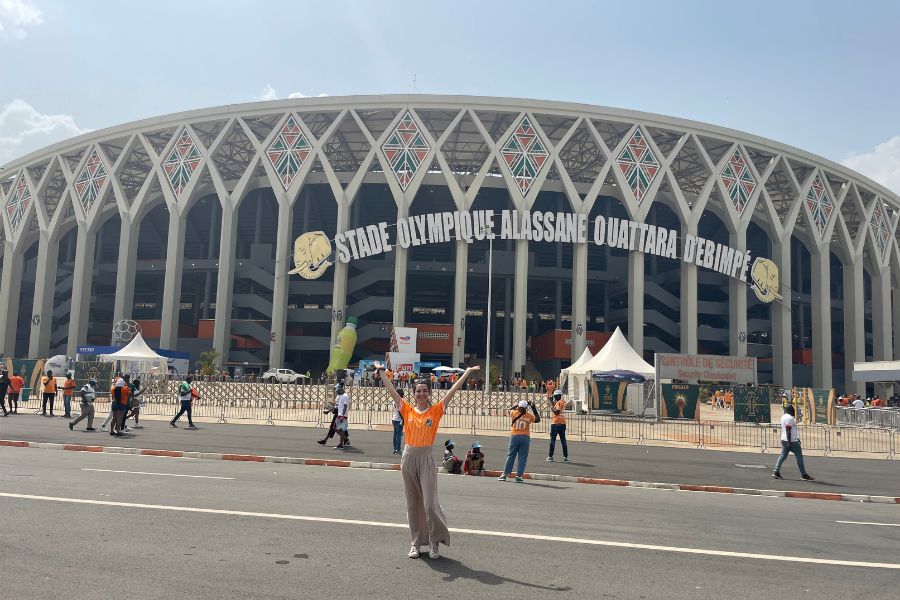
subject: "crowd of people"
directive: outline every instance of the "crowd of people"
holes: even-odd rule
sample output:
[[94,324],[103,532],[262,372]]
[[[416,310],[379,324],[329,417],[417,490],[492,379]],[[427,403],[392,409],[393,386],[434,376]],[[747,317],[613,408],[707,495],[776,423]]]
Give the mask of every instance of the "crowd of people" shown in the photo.
[[858,408],[900,408],[900,396],[894,395],[887,399],[883,399],[877,394],[870,397],[863,398],[858,394],[842,394],[835,400],[838,406]]

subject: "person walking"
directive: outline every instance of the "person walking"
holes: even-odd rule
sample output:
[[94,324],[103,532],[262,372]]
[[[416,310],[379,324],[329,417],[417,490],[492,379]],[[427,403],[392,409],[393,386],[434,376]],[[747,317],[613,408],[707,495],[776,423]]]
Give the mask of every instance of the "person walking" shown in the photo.
[[179,411],[170,422],[171,427],[178,427],[176,423],[183,414],[187,414],[189,429],[197,429],[192,420],[192,403],[194,398],[200,397],[196,390],[192,384],[192,377],[187,374],[179,387],[178,393],[181,405]]
[[551,420],[549,453],[547,459],[548,462],[553,462],[556,440],[559,436],[564,458],[563,463],[569,463],[566,436],[566,418],[564,412],[566,403],[562,396],[562,391],[557,389],[553,392],[551,409],[553,416]]
[[[511,428],[507,460],[499,481],[506,481],[508,476],[512,473],[513,466],[518,456],[518,464],[517,475],[515,479],[516,483],[525,483],[523,478],[530,445],[530,424],[540,422],[541,418],[533,402],[522,400],[510,410]],[[532,415],[527,412],[529,406],[532,410]]]
[[50,416],[55,416],[53,412],[55,399],[57,392],[57,386],[56,381],[51,371],[48,370],[41,381],[42,385],[42,411],[40,415],[47,416],[47,405],[49,402]]
[[94,405],[96,398],[96,388],[97,384],[96,380],[92,379],[79,390],[81,401],[81,413],[79,417],[69,423],[69,429],[74,431],[74,426],[86,418],[87,420],[87,431],[94,431],[93,422],[95,412]]
[[785,409],[785,413],[781,419],[781,444],[782,448],[781,453],[776,462],[772,476],[774,479],[782,479],[781,470],[782,465],[787,458],[790,452],[794,453],[801,476],[803,480],[811,481],[815,479],[806,472],[802,452],[801,446],[798,435],[795,417],[795,410],[792,405],[788,405]]
[[462,387],[468,376],[480,367],[469,367],[439,402],[431,404],[431,387],[427,381],[419,380],[414,383],[414,405],[404,401],[389,378],[384,373],[383,367],[376,363],[376,371],[404,420],[404,429],[406,441],[401,460],[401,468],[407,507],[407,516],[411,539],[411,546],[407,557],[414,559],[419,557],[421,548],[425,546],[429,547],[429,558],[434,559],[440,558],[439,547],[441,543],[449,545],[450,540],[448,526],[438,499],[436,466],[432,449],[441,419],[458,389]]
[[8,412],[6,408],[6,397],[10,384],[8,373],[4,368],[0,374],[0,407],[2,407],[4,417],[8,416]]
[[21,375],[14,373],[9,379],[9,390],[8,394],[9,404],[9,412],[12,414],[18,414],[18,404],[21,392],[25,385],[25,381]]
[[[134,426],[135,429],[141,429],[144,427],[139,424],[139,418],[142,406],[143,406],[143,397],[144,390],[142,389],[140,379],[135,379],[130,385],[130,397],[128,411],[125,416],[124,422],[127,422],[127,418],[134,418],[135,425]],[[128,430],[127,426],[125,429]]]
[[334,424],[334,428],[340,440],[338,445],[333,448],[337,449],[342,449],[347,446],[348,432],[348,422],[350,399],[342,383],[338,383],[335,390],[337,395],[336,404],[336,412]]
[[101,426],[101,431],[106,431],[107,428],[114,419],[116,415],[115,410],[116,399],[120,397],[120,392],[116,392],[116,388],[122,388],[125,384],[125,380],[121,373],[117,372],[113,378],[110,390],[110,405],[108,414]]
[[130,385],[130,375],[126,373],[118,379],[111,390],[110,409],[110,415],[112,418],[112,423],[110,427],[110,435],[118,437],[124,435],[128,430],[125,426],[125,416],[127,412],[131,390]]
[[[393,454],[398,455],[402,453],[401,444],[402,440],[404,423],[402,414],[400,412],[399,408],[395,405],[393,408],[392,420],[393,430]],[[401,398],[405,397],[403,389],[397,391]]]
[[64,404],[64,417],[71,420],[71,402],[75,387],[76,387],[76,382],[74,381],[72,372],[69,372],[65,381],[62,387]]

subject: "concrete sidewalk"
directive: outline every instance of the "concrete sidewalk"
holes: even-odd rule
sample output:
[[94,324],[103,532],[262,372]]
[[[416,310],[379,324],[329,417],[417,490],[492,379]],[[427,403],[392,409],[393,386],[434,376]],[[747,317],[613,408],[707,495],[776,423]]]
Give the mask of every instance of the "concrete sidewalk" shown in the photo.
[[[813,483],[800,480],[794,458],[790,456],[782,470],[785,480],[773,480],[770,476],[777,454],[597,443],[569,442],[570,464],[563,464],[560,444],[556,450],[556,462],[545,462],[549,443],[546,439],[536,438],[532,442],[527,471],[533,473],[629,481],[670,483],[683,485],[776,490],[800,490],[829,494],[850,494],[900,497],[900,461],[851,459],[830,457],[805,456],[808,471],[817,478]],[[324,434],[324,429],[240,424],[198,423],[200,429],[170,428],[166,420],[141,419],[145,427],[118,439],[98,430],[102,419],[95,420],[96,432],[84,431],[85,421],[74,431],[69,431],[66,419],[20,414],[0,419],[0,439],[197,452],[339,460],[379,463],[399,463],[399,457],[392,454],[391,433],[387,431],[367,431],[351,427],[351,449],[338,450],[316,444]],[[502,469],[506,454],[507,437],[481,436],[477,439],[484,447],[487,469]],[[442,452],[443,443],[448,437],[455,440],[457,454],[462,456],[474,440],[468,433],[441,431],[435,446],[436,454]]]

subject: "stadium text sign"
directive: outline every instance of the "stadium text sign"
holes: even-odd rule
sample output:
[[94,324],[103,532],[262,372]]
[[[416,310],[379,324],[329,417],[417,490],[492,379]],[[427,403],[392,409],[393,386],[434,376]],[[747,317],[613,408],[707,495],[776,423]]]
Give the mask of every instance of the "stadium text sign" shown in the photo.
[[[504,210],[481,210],[430,213],[402,218],[395,224],[383,222],[336,233],[334,239],[335,259],[343,263],[391,251],[395,247],[407,248],[428,244],[462,240],[468,243],[487,239],[522,240],[541,242],[606,245],[610,247],[681,260],[721,273],[747,283],[749,273],[751,286],[759,299],[766,303],[780,298],[778,267],[768,259],[757,257],[751,266],[751,254],[698,236],[686,235],[682,241],[679,254],[679,234],[677,230],[617,217],[598,216],[590,222],[588,215],[563,212]],[[318,231],[303,234],[295,242],[295,269],[291,271],[307,278],[318,278],[330,264],[331,244],[325,233]]]
[[662,353],[656,355],[656,363],[657,375],[659,379],[675,379],[693,381],[723,381],[743,384],[756,382],[757,366],[755,357],[745,357],[710,355],[691,355]]

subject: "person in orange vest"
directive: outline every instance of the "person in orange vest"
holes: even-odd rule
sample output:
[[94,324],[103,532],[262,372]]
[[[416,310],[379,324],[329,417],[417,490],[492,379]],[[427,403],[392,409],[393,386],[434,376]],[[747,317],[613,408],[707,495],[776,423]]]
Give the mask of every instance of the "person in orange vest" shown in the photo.
[[25,382],[22,376],[14,373],[9,379],[9,392],[8,394],[10,409],[11,414],[18,414],[18,401]]
[[71,419],[71,401],[76,385],[71,372],[67,376],[67,378],[62,387],[64,396],[64,404],[65,418]]
[[124,425],[125,417],[129,404],[131,392],[130,383],[130,375],[126,373],[115,381],[111,387],[110,410],[112,417],[112,422],[110,426],[110,435],[117,437],[124,435],[126,432]]
[[57,392],[57,386],[56,381],[51,371],[48,370],[41,381],[42,385],[42,411],[40,415],[47,416],[47,405],[49,401],[50,416],[55,416],[53,412],[54,403]]

